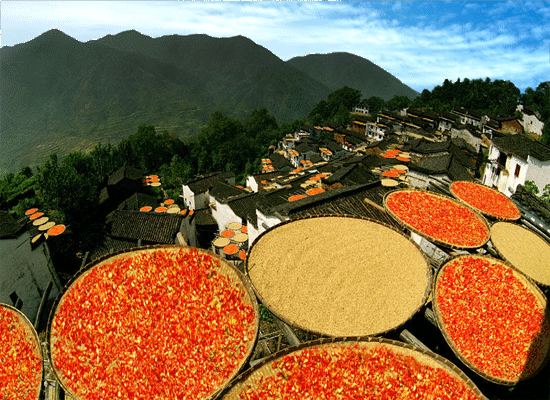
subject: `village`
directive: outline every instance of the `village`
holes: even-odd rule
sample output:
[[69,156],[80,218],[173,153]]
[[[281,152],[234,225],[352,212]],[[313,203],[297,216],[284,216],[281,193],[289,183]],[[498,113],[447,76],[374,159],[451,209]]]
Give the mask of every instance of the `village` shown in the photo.
[[[450,183],[457,181],[475,182],[497,190],[511,199],[521,212],[520,224],[550,242],[550,205],[525,188],[528,181],[541,189],[550,183],[550,149],[535,139],[541,135],[542,124],[534,113],[527,109],[520,109],[523,119],[486,116],[460,107],[441,115],[410,108],[398,111],[380,111],[373,121],[365,104],[359,104],[352,111],[352,122],[347,126],[304,126],[288,135],[261,160],[261,172],[246,177],[246,185],[237,185],[233,171],[223,171],[197,176],[183,184],[178,198],[165,198],[161,203],[149,192],[152,187],[162,188],[162,177],[126,165],[111,174],[101,194],[100,205],[107,218],[106,232],[97,247],[74,258],[81,267],[115,253],[138,247],[179,244],[207,249],[223,258],[244,272],[248,251],[263,233],[285,222],[312,216],[345,215],[378,221],[409,236],[427,256],[434,273],[450,257],[473,252],[444,246],[405,228],[385,208],[384,197],[395,189],[416,189],[451,197]],[[72,276],[56,267],[56,257],[70,240],[70,232],[58,232],[46,238],[45,232],[54,225],[35,210],[19,220],[0,210],[0,300],[22,311],[33,324],[43,340],[50,306]],[[249,362],[252,367],[281,349],[321,337],[297,328],[275,316],[260,304],[261,320],[257,346]],[[458,364],[439,333],[432,308],[428,303],[412,320],[386,336],[439,354]],[[526,387],[502,388],[464,370],[486,396],[493,398],[524,398]],[[43,398],[50,400],[67,398],[47,365],[45,369]],[[532,383],[548,386],[548,365]],[[497,257],[495,249],[487,244],[479,252]],[[547,287],[540,287],[548,295]]]

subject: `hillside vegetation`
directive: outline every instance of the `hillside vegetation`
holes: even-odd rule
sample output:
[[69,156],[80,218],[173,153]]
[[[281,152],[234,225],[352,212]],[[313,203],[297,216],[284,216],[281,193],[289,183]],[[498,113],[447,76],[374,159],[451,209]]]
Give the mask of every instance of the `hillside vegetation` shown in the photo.
[[[265,107],[279,124],[301,118],[333,90],[345,85],[362,90],[363,98],[374,95],[363,90],[363,82],[371,75],[387,88],[384,98],[401,93],[406,86],[393,84],[397,79],[388,74],[382,77],[370,74],[371,62],[353,63],[355,73],[348,76],[333,67],[326,80],[321,81],[288,62],[284,62],[268,50],[245,37],[215,38],[205,35],[174,35],[152,38],[135,31],[128,31],[82,43],[57,30],[51,30],[26,43],[0,49],[0,83],[2,142],[0,150],[0,175],[18,170],[26,165],[37,166],[53,152],[63,156],[73,151],[90,151],[97,144],[116,144],[135,130],[136,125],[153,125],[160,132],[165,130],[184,140],[197,136],[215,110],[219,110],[232,118],[243,119],[255,109]],[[339,53],[331,57],[332,63],[346,65],[350,55]]]

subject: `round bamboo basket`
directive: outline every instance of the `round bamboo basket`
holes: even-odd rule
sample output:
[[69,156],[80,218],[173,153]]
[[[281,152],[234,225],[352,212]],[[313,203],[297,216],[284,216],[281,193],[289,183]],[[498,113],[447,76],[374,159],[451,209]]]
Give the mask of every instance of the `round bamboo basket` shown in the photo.
[[[530,378],[536,375],[544,366],[548,360],[550,345],[550,321],[546,310],[547,304],[547,299],[539,288],[535,285],[524,275],[508,263],[491,257],[478,255],[461,255],[453,258],[446,262],[438,271],[434,278],[432,294],[433,298],[433,309],[437,324],[446,342],[458,358],[469,368],[484,379],[497,384],[507,386],[511,386],[515,385],[519,382]],[[531,343],[527,344],[530,348],[525,368],[518,378],[508,379],[497,376],[475,365],[472,359],[458,348],[455,341],[448,332],[445,326],[440,305],[442,301],[439,296],[438,289],[441,277],[447,266],[461,258],[464,259],[482,259],[490,261],[493,264],[500,264],[511,271],[515,279],[519,280],[525,287],[528,291],[532,293],[543,310],[543,317],[539,334],[535,336]],[[493,351],[504,347],[505,343],[500,341],[499,345],[492,346]],[[526,310],[525,315],[526,320],[530,319],[531,313]],[[489,319],[489,315],[479,314],[479,320],[485,317]],[[501,328],[495,327],[494,334],[498,335]],[[495,300],[497,309],[503,303]],[[463,319],[461,326],[467,326],[467,321]],[[483,334],[477,333],[481,340]],[[504,354],[495,355],[495,359]],[[490,309],[488,305],[482,309]],[[456,314],[463,317],[463,314]]]
[[[6,304],[0,303],[0,307],[5,311],[10,313],[15,317],[17,325],[22,328],[24,332],[25,340],[30,343],[35,357],[39,359],[40,371],[37,375],[36,380],[36,386],[23,388],[23,390],[27,390],[25,399],[39,399],[41,394],[43,373],[43,360],[39,337],[33,325],[23,313],[14,307]],[[12,354],[0,354],[0,359],[3,363],[7,363]],[[18,398],[22,393],[13,393],[3,392],[7,396],[6,398]],[[17,358],[18,362],[23,361],[20,354]],[[10,339],[7,337],[2,337],[3,342]],[[2,382],[3,389],[5,389],[6,380]],[[14,371],[5,371],[11,375]],[[0,379],[2,379],[2,375],[0,372]],[[19,371],[20,373],[24,371]]]
[[543,237],[532,231],[517,224],[509,222],[496,222],[491,227],[491,242],[500,256],[541,286],[550,287],[550,245]]
[[336,337],[357,337],[382,334],[395,329],[408,321],[427,301],[431,287],[431,269],[427,259],[415,242],[398,230],[377,221],[361,217],[338,215],[324,215],[286,221],[264,232],[255,240],[247,254],[245,269],[261,302],[274,314],[289,325],[321,336]]
[[[434,243],[445,247],[457,249],[474,249],[482,246],[490,239],[490,227],[488,222],[481,214],[457,201],[449,197],[425,191],[412,189],[399,189],[387,193],[384,197],[384,207],[393,218],[405,228],[429,240]],[[437,199],[447,204],[468,214],[470,221],[475,221],[478,226],[483,226],[486,233],[485,238],[474,244],[468,244],[461,242],[459,238],[452,240],[445,240],[441,238],[437,238],[417,227],[405,221],[388,206],[388,199],[400,193],[416,193],[428,195],[433,199]],[[456,229],[447,226],[446,221],[435,221],[433,216],[428,216],[421,222],[428,223],[433,223],[433,226],[442,227],[446,227],[445,233],[452,234],[456,232]],[[425,209],[423,206],[418,206],[416,210],[408,206],[408,211],[412,214],[416,211],[421,211]],[[471,231],[471,227],[465,227],[464,235]],[[449,214],[447,218],[452,219],[452,215]]]
[[[339,365],[331,362],[351,349],[363,355],[360,363],[355,363],[351,376],[364,377],[368,373],[370,377],[381,372],[376,370],[375,364],[369,362],[374,351],[381,351],[394,356],[396,360],[406,359],[412,381],[406,386],[405,392],[416,390],[415,385],[419,383],[418,379],[425,379],[424,375],[419,377],[413,370],[414,367],[427,368],[446,373],[449,378],[465,389],[469,389],[472,398],[487,400],[486,398],[466,374],[448,360],[432,352],[407,344],[393,340],[375,337],[366,338],[324,338],[290,347],[271,355],[258,364],[242,373],[215,400],[241,400],[240,394],[250,390],[258,390],[263,381],[272,380],[277,387],[284,385],[286,380],[292,381],[292,375],[289,375],[279,367],[281,361],[290,356],[305,367],[309,359],[308,354],[318,351],[330,356],[326,364],[315,370],[315,378],[308,383],[313,386],[317,385],[315,381],[326,380],[337,380],[343,376],[349,377],[349,370],[345,370]],[[327,398],[344,398],[349,387],[345,383],[335,391],[341,391],[341,396],[331,393],[334,397]],[[393,373],[390,367],[384,371],[388,381]],[[385,386],[383,382],[377,389],[383,390]],[[432,385],[437,386],[442,383],[436,380]],[[300,394],[294,394],[295,398],[299,399]],[[404,388],[394,387],[396,391]]]
[[[86,285],[91,284],[91,280],[85,280],[98,268],[105,268],[105,272],[103,276],[108,276],[111,271],[115,277],[117,271],[112,269],[113,261],[121,261],[133,258],[130,269],[124,270],[129,272],[124,277],[125,281],[118,284],[112,283],[114,293],[121,290],[128,290],[135,295],[130,297],[139,302],[144,298],[141,290],[130,288],[126,281],[131,282],[134,276],[139,276],[151,269],[150,265],[145,265],[148,256],[152,256],[157,259],[165,254],[171,259],[175,260],[177,255],[185,254],[191,252],[197,252],[199,257],[208,256],[212,257],[213,262],[211,267],[209,266],[208,280],[214,276],[219,276],[221,281],[226,281],[233,290],[238,290],[243,295],[239,296],[245,307],[251,307],[253,314],[253,320],[248,326],[247,335],[252,335],[253,331],[253,337],[244,336],[244,340],[240,341],[238,347],[240,350],[241,358],[236,360],[236,364],[227,377],[221,380],[221,383],[212,381],[213,383],[208,382],[210,393],[198,398],[203,399],[210,399],[214,397],[217,392],[221,390],[234,378],[247,362],[252,353],[253,348],[257,339],[259,328],[259,311],[257,302],[252,289],[248,280],[240,271],[222,258],[211,252],[201,249],[176,245],[158,245],[154,246],[149,246],[123,251],[112,253],[96,260],[82,268],[67,284],[64,289],[57,297],[51,311],[49,319],[47,332],[48,344],[48,355],[51,361],[52,368],[57,379],[65,391],[71,395],[75,400],[87,400],[88,396],[80,394],[78,376],[73,378],[73,383],[69,383],[64,372],[57,368],[57,363],[56,358],[58,355],[57,345],[64,346],[64,341],[58,336],[58,332],[55,327],[55,322],[57,315],[63,307],[64,301],[71,293],[71,291],[76,290],[86,291]],[[205,378],[202,376],[189,376],[177,378],[171,375],[164,382],[170,382],[178,387],[178,390],[188,390],[180,385],[188,384],[194,387],[195,383],[190,381],[198,380]],[[165,302],[159,303],[150,297],[150,305],[138,314],[132,313],[137,318],[151,312],[158,306],[173,309],[176,316],[177,314],[174,302]],[[177,358],[187,365],[196,365],[205,361],[197,350],[193,353],[185,354],[177,353]],[[139,331],[138,343],[137,348],[143,343],[144,349],[147,344],[154,347],[156,343],[162,343],[159,336],[147,339],[147,332]],[[161,331],[160,335],[166,332],[173,332],[174,328],[178,333],[182,329],[188,329],[190,333],[196,328],[191,325],[177,325],[177,322],[170,320],[168,325]],[[203,310],[206,319],[213,312],[212,307],[214,304],[218,292],[213,291],[211,292],[205,292],[206,298],[206,302],[212,292],[213,299],[209,307],[209,311]],[[150,364],[140,366],[146,371],[151,371],[152,377],[156,379],[160,374],[156,366],[151,367]],[[187,342],[178,342],[169,350],[169,356],[176,357],[176,348],[183,346]],[[116,368],[119,361],[124,366],[129,361],[120,361],[121,359],[127,360],[126,354],[119,357],[109,365],[108,369],[114,364]],[[124,327],[117,326],[115,329],[115,335],[119,335],[119,339],[126,334],[124,330],[128,327],[125,324]],[[230,324],[235,324],[235,321],[227,320],[222,320],[222,325],[221,329],[226,326],[225,331],[229,335],[228,327],[231,328]],[[222,317],[226,315],[221,308],[216,307],[217,311]],[[115,385],[122,385],[115,375],[114,379]],[[183,337],[193,341],[193,336],[184,335]],[[189,395],[188,399],[198,400],[194,395]],[[159,280],[158,277],[150,276],[151,280]],[[117,340],[112,340],[112,345],[117,346]],[[89,362],[86,358],[82,363],[82,366]],[[193,303],[199,306],[199,299]],[[198,292],[194,292],[188,296],[194,296]],[[118,369],[118,373],[124,373],[122,369]],[[94,369],[92,376],[97,376]],[[157,366],[159,369],[167,364]],[[75,310],[76,313],[82,314],[79,310]],[[163,315],[170,315],[169,311]],[[233,353],[226,355],[232,357]],[[244,330],[247,325],[242,325]],[[167,286],[166,291],[171,290]],[[98,362],[101,360],[98,354]],[[143,395],[151,395],[151,393],[147,393]],[[165,265],[168,269],[170,264]],[[217,352],[219,348],[214,347]],[[162,358],[168,360],[164,355]],[[221,305],[221,301],[216,305]],[[167,335],[172,335],[172,333],[167,333]],[[137,357],[135,361],[140,361]],[[193,371],[193,367],[188,368]],[[98,385],[102,382],[98,380]],[[161,383],[160,388],[164,387]],[[162,392],[166,395],[171,394]],[[215,353],[209,357],[215,356]],[[104,370],[100,371],[105,374]],[[93,331],[89,333],[92,335]],[[218,380],[222,378],[215,378]]]
[[[464,181],[454,181],[449,187],[451,193],[457,200],[479,212],[485,216],[502,221],[513,221],[517,220],[521,217],[521,213],[513,201],[498,191],[492,188],[472,182]],[[479,200],[473,201],[463,198],[458,192],[458,185],[471,185],[477,190],[495,200],[502,202],[502,205],[508,208],[510,212],[514,214],[514,216],[505,216],[501,212],[499,216],[497,213],[488,211],[485,203],[480,197]]]

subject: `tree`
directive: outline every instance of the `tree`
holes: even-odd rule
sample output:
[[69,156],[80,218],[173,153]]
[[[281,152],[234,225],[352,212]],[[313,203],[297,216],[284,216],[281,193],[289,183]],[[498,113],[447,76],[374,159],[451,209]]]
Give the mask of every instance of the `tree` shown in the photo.
[[525,189],[533,194],[537,195],[539,192],[539,190],[535,183],[532,181],[529,180],[525,182],[524,187]]
[[345,86],[328,95],[327,100],[320,100],[308,115],[308,119],[312,124],[317,125],[322,124],[339,119],[346,124],[350,116],[346,117],[344,109],[349,113],[352,108],[360,102],[361,98],[361,91]]
[[401,110],[410,106],[412,102],[412,100],[405,96],[396,95],[386,102],[386,108],[390,109],[391,110]]
[[369,109],[369,114],[373,116],[376,116],[380,110],[384,107],[385,103],[385,101],[381,98],[377,96],[372,96],[367,99],[364,102],[368,105]]

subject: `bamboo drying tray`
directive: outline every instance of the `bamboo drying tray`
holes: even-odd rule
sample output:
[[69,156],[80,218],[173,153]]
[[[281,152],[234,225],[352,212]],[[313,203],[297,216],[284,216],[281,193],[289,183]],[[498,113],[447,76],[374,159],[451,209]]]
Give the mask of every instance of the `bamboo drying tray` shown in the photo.
[[[513,221],[517,220],[522,216],[519,210],[512,200],[511,200],[503,194],[496,190],[492,188],[472,182],[464,181],[454,181],[449,187],[450,192],[457,200],[479,212],[485,216],[487,216],[497,220],[506,221]],[[464,184],[475,185],[479,189],[486,192],[490,196],[497,198],[501,201],[505,202],[507,206],[516,211],[518,217],[507,217],[486,211],[472,203],[460,197],[456,190],[455,186],[460,184]]]
[[494,247],[500,256],[537,283],[545,287],[550,287],[550,245],[546,240],[536,233],[528,229],[514,223],[506,222],[497,222],[491,226],[491,241]]
[[430,293],[431,269],[427,259],[418,246],[408,237],[394,228],[374,220],[352,216],[323,215],[286,221],[262,233],[254,242],[247,255],[245,269],[261,302],[278,317],[292,326],[321,336],[340,337],[379,335],[397,328],[409,320],[426,302]]
[[[239,289],[243,294],[241,298],[244,304],[252,307],[254,317],[252,322],[249,326],[253,331],[253,339],[246,341],[241,341],[239,347],[245,346],[246,350],[243,357],[238,363],[229,376],[208,395],[203,399],[212,399],[216,393],[225,387],[238,373],[245,365],[252,354],[253,348],[257,340],[259,328],[259,312],[258,305],[249,281],[240,271],[222,258],[209,251],[197,248],[177,245],[153,245],[111,253],[92,262],[82,268],[68,283],[56,299],[49,317],[47,332],[48,346],[48,355],[51,361],[51,365],[57,379],[63,388],[76,400],[86,400],[86,398],[75,394],[75,389],[68,386],[61,372],[56,367],[54,345],[59,340],[53,324],[57,313],[63,304],[65,296],[78,285],[96,268],[114,261],[128,258],[154,254],[160,251],[166,252],[174,259],[176,254],[181,251],[185,252],[196,251],[201,255],[211,256],[214,262],[213,268],[219,276],[225,276],[231,287]],[[170,307],[171,303],[162,303],[160,307]],[[203,377],[191,375],[190,379],[198,379]],[[194,363],[199,361],[193,359],[192,355],[186,359],[195,360],[190,362]],[[223,309],[219,309],[220,315],[225,315]],[[139,290],[135,298],[141,298]],[[134,264],[139,272],[140,265]],[[234,322],[226,321],[227,325]],[[156,279],[152,275],[151,280]],[[154,310],[150,306],[149,310]]]
[[[289,355],[301,357],[304,351],[320,349],[329,349],[330,353],[336,356],[350,346],[358,345],[362,351],[380,348],[391,351],[399,356],[409,356],[422,365],[445,371],[455,379],[461,382],[480,399],[486,400],[486,398],[467,375],[451,362],[435,353],[408,344],[393,340],[376,337],[368,337],[366,338],[323,338],[293,346],[271,355],[258,364],[239,375],[223,392],[219,394],[216,400],[241,400],[239,394],[249,389],[258,389],[258,380],[262,379],[273,378],[280,372],[281,368],[274,368],[274,363]],[[329,368],[322,368],[318,370],[321,377],[329,374]],[[336,398],[345,398],[346,388],[342,387],[344,397],[333,397]],[[337,367],[337,376],[341,375],[340,367]],[[364,366],[370,366],[367,359]],[[391,376],[391,370],[386,373]],[[414,375],[413,379],[418,378]]]
[[[33,325],[23,313],[14,307],[0,302],[0,307],[12,313],[12,314],[17,320],[17,324],[22,327],[25,333],[25,339],[32,343],[34,347],[34,354],[40,361],[40,372],[37,386],[35,389],[35,396],[31,397],[37,400],[39,399],[42,387],[42,380],[44,372],[42,359],[43,360],[39,337]],[[5,360],[4,357],[9,355],[0,355],[0,360]],[[4,341],[6,338],[2,338]]]
[[[399,189],[386,193],[383,201],[384,207],[393,218],[405,228],[423,237],[436,244],[453,249],[472,249],[481,247],[490,239],[490,226],[486,219],[478,212],[449,197],[430,192],[413,189]],[[436,238],[429,234],[406,222],[389,207],[387,203],[389,198],[398,193],[419,193],[426,194],[434,198],[447,202],[455,207],[459,207],[461,210],[471,214],[471,216],[485,227],[487,236],[485,240],[473,245],[469,245],[462,243],[447,241],[440,238]],[[447,226],[442,223],[436,226]],[[447,231],[452,232],[450,228]]]
[[[454,257],[446,262],[438,271],[434,277],[432,294],[433,298],[433,309],[437,324],[444,338],[449,346],[458,358],[470,369],[483,378],[491,382],[506,386],[511,386],[515,385],[519,382],[533,377],[542,369],[548,360],[550,345],[550,323],[547,308],[547,299],[541,290],[535,285],[523,274],[505,261],[499,260],[491,257],[479,255],[464,255]],[[542,349],[535,360],[530,357],[528,363],[531,372],[524,372],[516,379],[508,379],[500,378],[480,369],[466,356],[458,349],[455,343],[448,333],[444,324],[440,307],[441,301],[438,294],[438,288],[439,280],[448,265],[456,260],[461,258],[475,258],[488,260],[493,264],[498,263],[508,268],[519,281],[523,283],[526,287],[536,298],[544,311],[541,333],[535,337],[530,346],[535,346],[536,350]],[[498,328],[495,328],[495,334],[498,334]],[[529,314],[524,317],[529,318]]]

